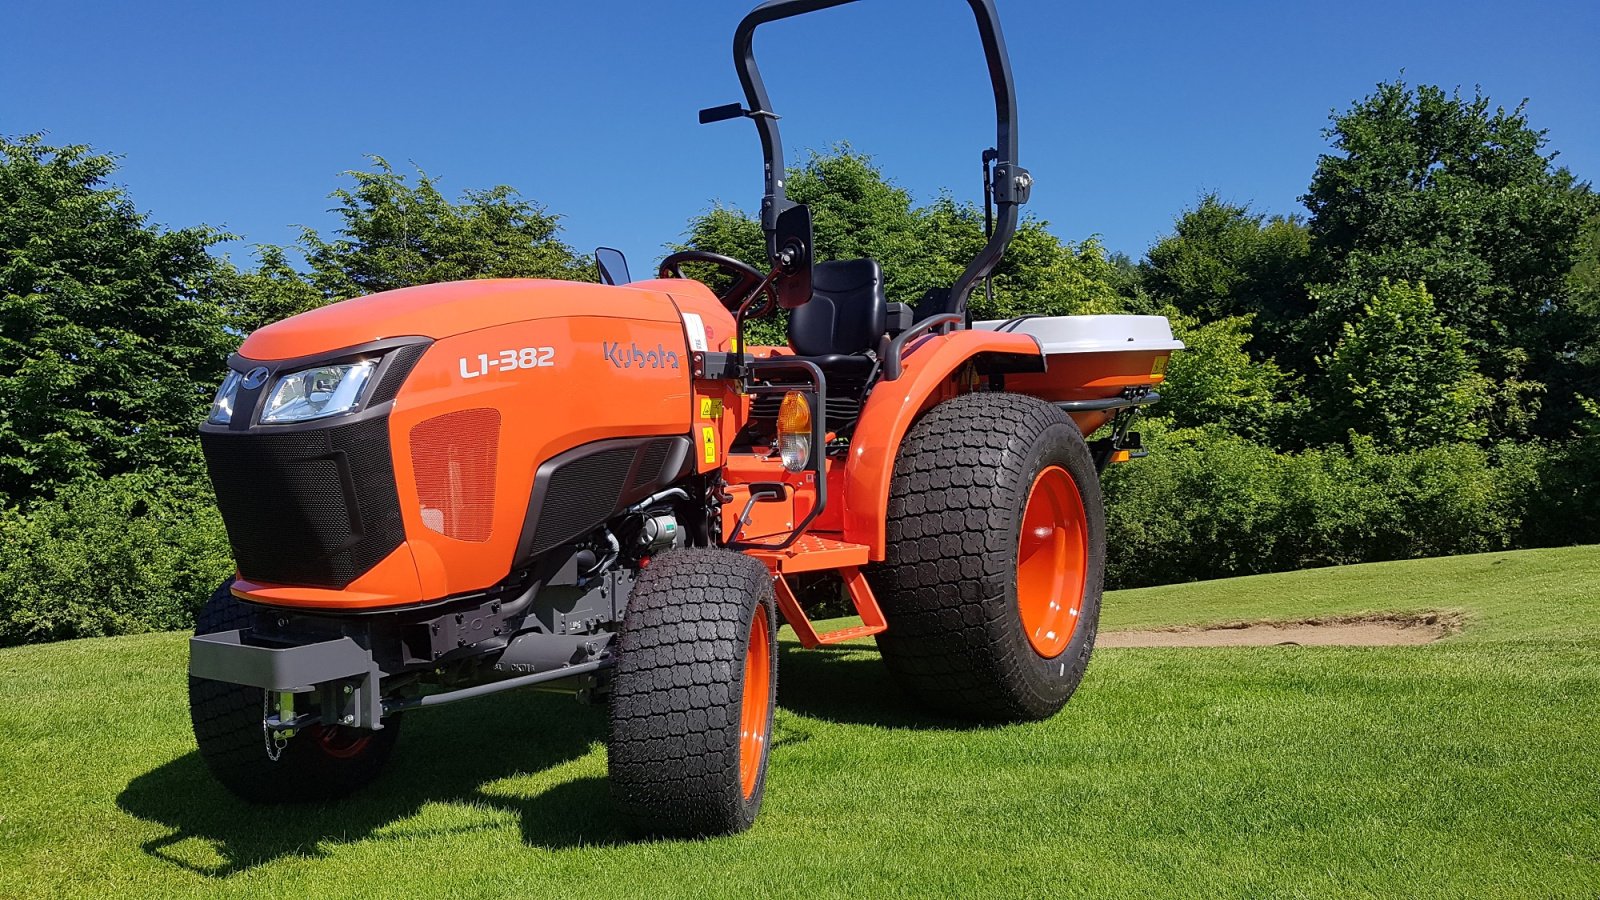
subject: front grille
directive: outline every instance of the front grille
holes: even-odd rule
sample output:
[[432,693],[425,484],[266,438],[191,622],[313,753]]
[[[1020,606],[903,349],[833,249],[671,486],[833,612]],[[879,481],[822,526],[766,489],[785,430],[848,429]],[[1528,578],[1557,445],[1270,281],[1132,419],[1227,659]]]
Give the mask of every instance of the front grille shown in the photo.
[[457,411],[428,419],[412,428],[410,434],[412,463],[424,526],[447,537],[472,542],[487,542],[492,535],[498,445],[501,417],[498,409],[476,408]]
[[278,434],[254,432],[202,432],[202,445],[220,509],[241,575],[248,580],[343,589],[399,547],[404,536],[388,438],[388,421],[382,417],[337,427]]

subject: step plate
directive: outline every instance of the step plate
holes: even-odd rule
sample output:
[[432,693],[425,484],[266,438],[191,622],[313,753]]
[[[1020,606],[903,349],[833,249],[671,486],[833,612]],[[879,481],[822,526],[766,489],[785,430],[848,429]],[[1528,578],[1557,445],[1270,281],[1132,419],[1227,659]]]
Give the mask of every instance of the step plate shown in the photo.
[[865,565],[869,561],[868,546],[809,535],[804,535],[788,548],[774,551],[756,550],[747,551],[749,555],[762,561],[779,573],[794,573],[829,570]]

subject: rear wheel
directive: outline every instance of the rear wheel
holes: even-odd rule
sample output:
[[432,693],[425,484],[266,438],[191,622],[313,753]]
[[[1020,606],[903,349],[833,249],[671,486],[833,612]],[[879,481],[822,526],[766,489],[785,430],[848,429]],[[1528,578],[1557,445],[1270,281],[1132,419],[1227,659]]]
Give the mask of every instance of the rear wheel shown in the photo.
[[[398,737],[399,719],[391,717],[380,731],[317,725],[305,728],[283,741],[276,740],[262,727],[266,709],[266,693],[258,688],[190,677],[189,682],[190,715],[200,755],[211,772],[232,794],[256,803],[324,801],[339,798],[370,783],[383,769]],[[196,634],[211,634],[250,626],[253,610],[233,596],[226,581],[207,602],[197,618]]]
[[1098,475],[1080,431],[1057,408],[1035,398],[1007,393],[973,393],[944,402],[920,419],[904,439],[895,467],[888,509],[886,559],[868,573],[890,627],[877,639],[885,663],[905,690],[923,703],[942,712],[972,718],[1014,720],[1046,718],[1061,709],[1081,682],[1093,647],[1099,616],[1104,558],[1104,519]]
[[608,766],[613,795],[634,826],[644,832],[698,836],[734,833],[748,828],[758,813],[764,792],[776,693],[776,618],[771,575],[763,565],[745,555],[719,549],[684,549],[655,556],[630,593],[611,690]]

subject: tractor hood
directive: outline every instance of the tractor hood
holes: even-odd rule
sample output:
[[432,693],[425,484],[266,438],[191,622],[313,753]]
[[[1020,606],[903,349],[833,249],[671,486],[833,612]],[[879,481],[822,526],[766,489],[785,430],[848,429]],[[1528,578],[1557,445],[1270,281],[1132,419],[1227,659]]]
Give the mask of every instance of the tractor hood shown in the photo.
[[433,284],[368,295],[316,309],[264,327],[249,336],[239,350],[240,357],[262,361],[282,360],[318,354],[390,338],[415,336],[438,339],[514,322],[570,316],[596,316],[660,322],[679,322],[676,306],[664,291],[635,286],[616,286],[541,279],[497,279]]

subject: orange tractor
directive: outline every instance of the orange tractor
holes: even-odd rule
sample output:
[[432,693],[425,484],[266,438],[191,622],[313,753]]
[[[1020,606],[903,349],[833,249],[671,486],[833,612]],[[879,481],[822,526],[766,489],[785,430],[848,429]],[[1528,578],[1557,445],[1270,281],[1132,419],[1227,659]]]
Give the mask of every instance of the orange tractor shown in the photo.
[[[990,239],[954,285],[911,306],[889,302],[874,259],[814,261],[809,210],[786,199],[779,132],[751,48],[758,25],[851,0],[773,0],[740,22],[733,47],[746,102],[702,111],[701,120],[752,119],[765,154],[768,269],[694,249],[666,256],[657,278],[630,283],[620,253],[597,253],[603,285],[539,280],[489,280],[421,286],[348,300],[265,327],[245,339],[201,429],[204,452],[239,572],[206,604],[190,647],[190,707],[199,750],[215,777],[239,796],[266,802],[337,797],[374,779],[395,745],[401,718],[416,709],[533,685],[571,688],[583,700],[610,702],[609,769],[616,804],[643,831],[711,835],[747,828],[763,800],[776,695],[780,615],[806,648],[874,635],[887,668],[909,696],[945,714],[1000,720],[1040,719],[1059,711],[1080,682],[1094,642],[1102,587],[1105,530],[1098,470],[1140,452],[1128,424],[1160,383],[1175,342],[1159,316],[1031,317],[972,323],[966,301],[1000,261],[1032,182],[1020,165],[1010,68],[992,0],[970,0],[995,88],[998,143],[984,154]],[[795,586],[828,584],[853,603],[863,624],[823,634],[811,624]],[[788,309],[788,347],[748,346],[742,338],[747,320]],[[682,274],[689,263],[722,270],[720,294]]]

